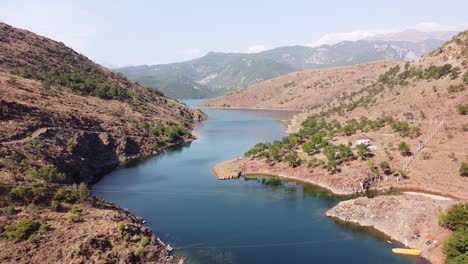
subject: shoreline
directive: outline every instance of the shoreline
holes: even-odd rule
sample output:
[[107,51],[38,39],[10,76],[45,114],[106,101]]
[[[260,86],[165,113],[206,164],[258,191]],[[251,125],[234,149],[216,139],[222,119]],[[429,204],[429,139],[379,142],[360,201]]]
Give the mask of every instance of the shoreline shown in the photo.
[[[245,176],[261,175],[278,178],[282,180],[290,180],[305,184],[310,184],[324,189],[333,195],[339,197],[347,196],[351,198],[341,202],[327,211],[326,216],[348,223],[353,223],[363,227],[370,227],[399,243],[405,244],[405,236],[410,234],[403,228],[393,228],[396,220],[392,216],[396,214],[402,216],[396,219],[401,222],[405,219],[410,223],[417,220],[417,224],[411,224],[415,230],[420,229],[424,231],[424,235],[417,233],[418,239],[409,241],[408,246],[423,250],[421,257],[432,263],[442,263],[445,258],[441,245],[448,237],[451,232],[438,225],[437,216],[441,209],[445,210],[450,206],[464,200],[436,193],[427,192],[423,189],[387,188],[377,188],[372,190],[384,195],[371,198],[363,196],[355,198],[350,196],[364,194],[364,192],[357,192],[352,188],[344,188],[344,184],[333,185],[337,182],[329,175],[310,174],[308,178],[299,173],[293,174],[284,173],[280,171],[283,167],[276,165],[271,166],[262,161],[254,160],[247,158],[237,158],[218,163],[210,170],[220,180],[236,179]],[[367,204],[364,208],[374,205],[367,211],[361,208],[363,199]],[[441,236],[435,236],[427,230],[438,230]],[[384,194],[387,190],[394,190],[402,193],[392,194]],[[387,209],[381,212],[381,206]],[[414,219],[406,219],[411,215]],[[362,218],[357,216],[367,216]]]

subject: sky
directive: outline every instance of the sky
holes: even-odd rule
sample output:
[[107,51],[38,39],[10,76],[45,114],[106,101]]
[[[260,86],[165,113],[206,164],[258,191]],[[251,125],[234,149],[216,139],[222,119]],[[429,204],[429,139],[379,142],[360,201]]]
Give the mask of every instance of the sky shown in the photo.
[[266,1],[244,0],[227,1],[219,0],[169,0],[165,1],[153,0],[1,0],[0,21],[62,42],[97,62],[111,67],[133,65],[166,63],[187,60],[200,57],[210,51],[225,52],[258,52],[263,50],[286,45],[310,45],[331,44],[344,40],[355,40],[378,33],[398,31],[409,28],[424,30],[460,30],[468,29],[468,1],[464,0],[403,0],[382,1],[374,0],[334,0],[318,1],[308,0]]

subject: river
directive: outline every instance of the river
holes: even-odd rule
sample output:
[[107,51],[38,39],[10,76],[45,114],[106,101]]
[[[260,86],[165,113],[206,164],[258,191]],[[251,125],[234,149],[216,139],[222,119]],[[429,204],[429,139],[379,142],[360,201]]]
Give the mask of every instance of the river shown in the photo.
[[[291,113],[276,111],[260,111],[204,109],[210,119],[199,124],[194,131],[199,140],[174,148],[161,155],[115,171],[104,177],[93,188],[94,195],[100,196],[144,218],[157,236],[177,249],[175,255],[187,258],[189,263],[383,263],[423,263],[422,260],[394,255],[391,251],[392,245],[376,233],[359,227],[337,223],[324,216],[324,212],[338,203],[340,199],[317,187],[263,178],[220,181],[211,173],[211,168],[218,162],[240,156],[255,143],[279,139],[286,135],[284,125],[279,120],[289,119]],[[197,105],[198,100],[186,100],[187,105]]]

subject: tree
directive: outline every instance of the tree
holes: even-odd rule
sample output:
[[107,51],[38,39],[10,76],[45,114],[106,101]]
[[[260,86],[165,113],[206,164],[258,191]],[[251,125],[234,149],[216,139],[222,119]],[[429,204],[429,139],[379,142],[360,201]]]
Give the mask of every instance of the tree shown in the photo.
[[405,142],[401,142],[398,147],[398,149],[401,155],[404,156],[408,156],[412,153],[411,152],[409,145]]
[[370,152],[369,148],[364,144],[358,144],[357,147],[357,153],[358,157],[359,157],[364,160]]

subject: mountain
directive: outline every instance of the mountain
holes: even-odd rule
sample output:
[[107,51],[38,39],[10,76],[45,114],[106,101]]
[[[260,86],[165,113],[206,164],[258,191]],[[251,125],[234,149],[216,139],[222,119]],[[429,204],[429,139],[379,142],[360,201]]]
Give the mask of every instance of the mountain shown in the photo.
[[275,62],[267,58],[250,54],[220,53],[211,52],[201,58],[181,63],[175,63],[163,65],[124,67],[116,70],[129,78],[135,80],[148,87],[155,88],[168,96],[175,98],[205,98],[223,94],[230,89],[240,87],[244,87],[252,83],[271,78],[293,71],[293,68],[284,64]]
[[[406,32],[394,37],[390,36],[385,37],[394,40],[381,40],[383,36],[370,39],[355,41],[346,41],[333,45],[324,45],[316,47],[298,46],[291,46],[281,47],[253,54],[231,53],[217,53],[211,52],[200,58],[185,62],[148,66],[132,66],[115,69],[130,79],[137,81],[146,86],[156,89],[173,98],[202,98],[222,95],[229,91],[246,87],[251,84],[266,80],[288,73],[303,70],[356,64],[384,59],[412,61],[440,46],[453,32],[431,34],[422,32],[419,34]],[[406,36],[410,41],[402,40]]]
[[[21,29],[0,22],[0,207],[3,211],[0,215],[0,246],[2,250],[1,262],[10,263],[30,262],[35,263],[116,262],[137,263],[146,262],[171,263],[170,248],[156,238],[151,230],[143,226],[143,220],[101,199],[92,198],[86,185],[97,181],[100,177],[124,163],[156,154],[173,145],[193,140],[190,130],[196,122],[205,119],[205,115],[159,93],[145,88],[108,69],[94,63],[89,59],[60,43]],[[140,243],[132,243],[133,238],[139,241],[145,237],[147,243],[146,254],[136,254]]]

